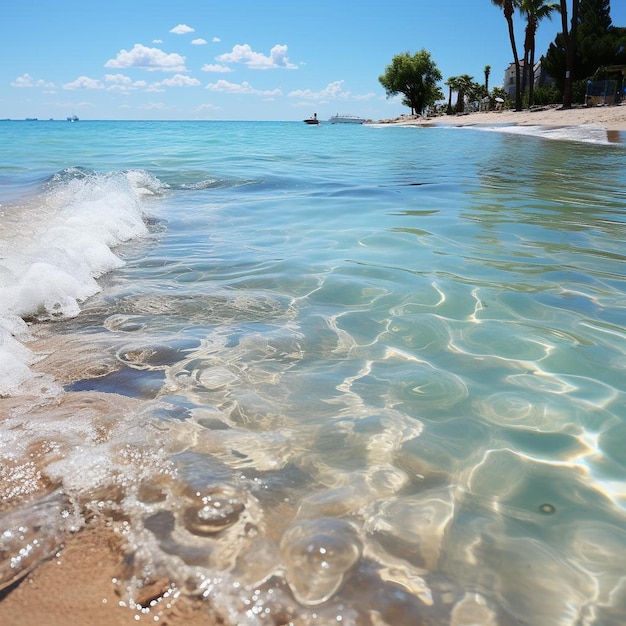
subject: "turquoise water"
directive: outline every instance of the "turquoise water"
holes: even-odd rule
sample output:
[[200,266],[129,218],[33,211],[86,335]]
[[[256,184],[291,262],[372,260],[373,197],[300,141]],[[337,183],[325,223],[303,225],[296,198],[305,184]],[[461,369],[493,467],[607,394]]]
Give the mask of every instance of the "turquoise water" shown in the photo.
[[[106,519],[125,535],[135,568],[120,568],[120,594],[133,611],[140,586],[164,576],[180,592],[205,596],[230,624],[622,625],[626,619],[626,330],[626,144],[593,143],[473,129],[218,122],[1,122],[0,159],[0,313],[3,319],[0,469],[3,476],[0,515],[6,561],[0,561],[0,581],[7,585],[57,549],[65,535],[96,519]],[[37,542],[31,559],[14,557],[27,540],[10,530],[28,524]],[[143,612],[158,618],[161,599]],[[45,530],[38,529],[42,510],[50,521]]]

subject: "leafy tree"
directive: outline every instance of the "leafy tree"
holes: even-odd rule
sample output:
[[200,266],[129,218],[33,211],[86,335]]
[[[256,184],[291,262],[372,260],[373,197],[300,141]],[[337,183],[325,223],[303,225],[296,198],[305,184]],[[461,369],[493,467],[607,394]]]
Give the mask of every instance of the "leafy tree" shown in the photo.
[[458,77],[458,86],[457,97],[456,110],[458,114],[464,112],[465,106],[465,97],[470,95],[473,88],[473,77],[466,74],[464,74]]
[[448,78],[444,84],[449,87],[449,96],[448,103],[447,112],[450,116],[454,112],[452,108],[452,92],[454,91],[458,93],[459,89],[459,77],[454,76]]
[[484,73],[485,81],[484,86],[487,93],[488,95],[489,89],[488,87],[489,83],[489,78],[491,70],[491,66],[487,64],[484,68]]
[[493,107],[496,101],[495,98],[499,98],[506,103],[508,99],[507,93],[503,87],[494,87],[492,92],[490,96],[490,105]]
[[614,63],[613,37],[610,36],[611,27],[610,6],[609,0],[581,0],[579,8],[577,38],[577,75],[581,79],[591,77],[600,65]]
[[560,0],[561,9],[562,29],[548,49],[543,64],[544,68],[553,76],[558,87],[563,93],[564,106],[571,106],[573,94],[581,90],[574,88],[574,84],[589,78],[602,66],[626,63],[626,29],[612,26],[610,14],[610,0],[572,0],[571,20],[568,24],[567,0]]
[[536,31],[541,20],[546,18],[551,18],[552,13],[556,11],[560,11],[560,5],[555,3],[547,3],[546,0],[521,0],[520,7],[520,12],[526,19],[527,23],[525,31],[524,54],[524,68],[521,92],[525,94],[526,80],[528,76],[528,107],[532,106],[533,102],[534,84],[535,48]]
[[522,106],[520,71],[520,62],[515,39],[513,17],[515,9],[519,7],[521,0],[492,0],[492,4],[503,10],[503,13],[507,23],[509,35],[515,66],[515,109],[521,112]]
[[412,114],[421,114],[428,107],[443,97],[443,93],[437,84],[442,78],[441,73],[427,51],[423,49],[413,55],[408,52],[394,56],[391,63],[386,69],[384,74],[379,77],[379,81],[385,89],[387,97],[403,94],[403,105],[410,107]]

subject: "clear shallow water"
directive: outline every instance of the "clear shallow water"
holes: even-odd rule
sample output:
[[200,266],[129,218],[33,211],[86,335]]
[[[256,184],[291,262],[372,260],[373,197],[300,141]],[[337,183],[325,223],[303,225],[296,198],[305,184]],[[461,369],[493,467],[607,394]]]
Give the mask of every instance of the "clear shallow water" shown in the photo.
[[[165,576],[180,592],[205,596],[233,624],[497,624],[622,625],[626,616],[625,302],[626,160],[625,144],[603,145],[457,128],[313,127],[291,123],[11,123],[3,123],[0,153],[2,381],[0,456],[3,545],[0,578],[7,585],[57,549],[65,534],[102,517],[125,535],[132,555],[118,578],[122,598],[135,611],[142,587]],[[145,612],[159,618],[161,596]]]

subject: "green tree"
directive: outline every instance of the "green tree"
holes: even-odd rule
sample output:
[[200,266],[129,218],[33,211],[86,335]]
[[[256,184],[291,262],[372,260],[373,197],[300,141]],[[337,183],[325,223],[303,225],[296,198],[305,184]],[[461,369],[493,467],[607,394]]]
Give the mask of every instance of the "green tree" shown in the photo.
[[463,113],[465,109],[465,101],[466,95],[469,99],[473,99],[475,88],[475,84],[473,80],[473,77],[466,74],[460,75],[457,80],[457,94],[456,113]]
[[454,76],[448,78],[444,84],[449,87],[449,96],[448,103],[447,112],[450,116],[454,112],[452,108],[452,95],[453,91],[458,93],[459,87],[459,77]]
[[562,31],[558,34],[546,53],[543,65],[547,72],[554,77],[557,86],[563,93],[564,106],[571,106],[574,82],[584,81],[593,76],[600,67],[626,62],[626,45],[625,29],[611,26],[610,0],[571,0],[571,20],[568,19],[567,0],[560,0],[562,25]]
[[540,21],[546,18],[551,18],[553,12],[560,11],[560,5],[555,3],[547,3],[546,0],[521,0],[520,7],[520,13],[526,18],[527,24],[525,30],[524,57],[524,66],[521,93],[525,93],[526,81],[528,77],[528,107],[532,106],[533,102],[534,84],[535,48],[536,34]]
[[577,60],[579,77],[583,79],[593,75],[600,65],[614,63],[614,41],[611,33],[610,0],[581,0],[579,9],[577,39]]
[[492,0],[492,4],[503,10],[503,13],[507,23],[509,35],[515,66],[515,109],[520,112],[522,108],[522,100],[520,74],[520,64],[515,37],[513,19],[515,9],[519,7],[521,0]]
[[494,87],[490,98],[491,107],[496,103],[496,98],[500,98],[503,102],[507,104],[508,96],[504,88],[500,87]]
[[489,91],[489,79],[491,70],[491,66],[487,64],[484,68],[484,76],[485,80],[484,84],[485,90],[488,95]]
[[423,49],[413,55],[408,52],[394,56],[391,64],[387,66],[384,74],[379,77],[379,81],[385,89],[387,97],[391,97],[400,94],[404,96],[403,105],[410,107],[412,114],[422,114],[425,109],[443,97],[443,93],[438,83],[442,78],[441,73],[427,51]]

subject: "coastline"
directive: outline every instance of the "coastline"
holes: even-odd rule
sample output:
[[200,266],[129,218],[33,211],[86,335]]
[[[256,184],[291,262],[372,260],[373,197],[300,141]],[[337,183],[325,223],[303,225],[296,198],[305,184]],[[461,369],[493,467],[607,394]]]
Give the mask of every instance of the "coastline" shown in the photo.
[[435,125],[470,126],[484,126],[507,125],[554,127],[561,127],[591,125],[600,126],[609,132],[613,131],[626,132],[626,102],[618,105],[587,107],[573,107],[569,109],[564,109],[559,105],[540,107],[536,109],[517,112],[512,110],[478,112],[448,116],[426,117],[405,115],[397,118],[386,120],[380,120],[377,124],[389,124],[409,126],[431,126]]

